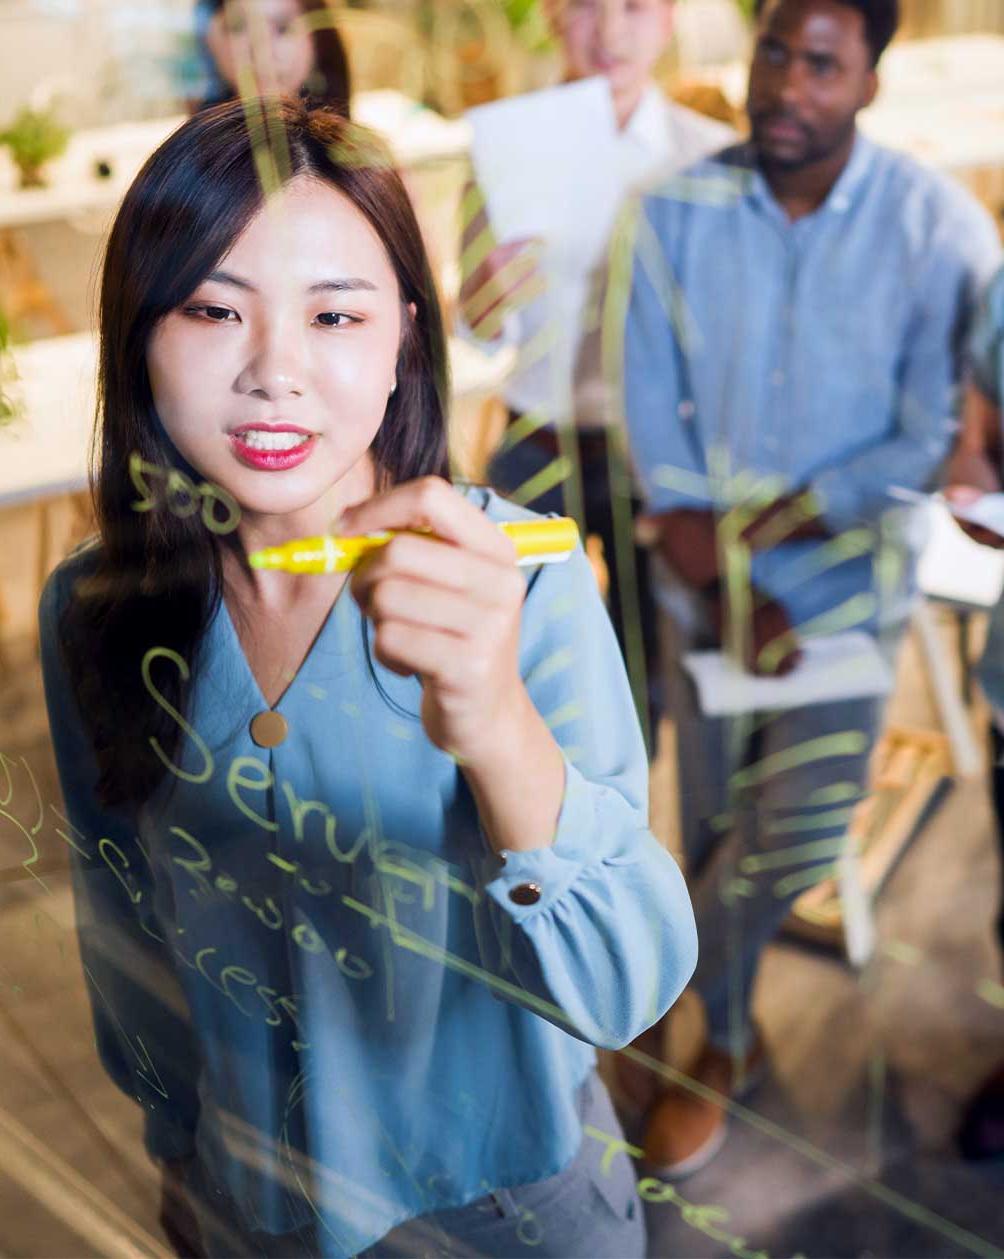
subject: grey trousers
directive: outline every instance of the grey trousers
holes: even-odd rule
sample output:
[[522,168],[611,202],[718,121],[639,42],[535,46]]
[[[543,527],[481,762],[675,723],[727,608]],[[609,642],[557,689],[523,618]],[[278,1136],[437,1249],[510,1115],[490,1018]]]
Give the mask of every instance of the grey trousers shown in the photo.
[[864,699],[724,718],[708,718],[701,713],[693,683],[682,667],[681,654],[690,646],[672,618],[660,611],[660,633],[667,699],[676,730],[680,824],[688,881],[698,927],[699,959],[692,985],[705,1004],[710,1042],[739,1056],[748,1049],[752,1038],[750,1011],[753,988],[762,950],[776,935],[799,894],[829,874],[841,851],[851,812],[865,792],[869,757],[881,718],[881,700]]
[[[578,1154],[564,1170],[542,1181],[495,1191],[468,1205],[442,1211],[403,1223],[361,1254],[358,1259],[469,1259],[479,1256],[525,1259],[643,1259],[646,1247],[645,1223],[630,1158],[621,1151],[609,1157],[610,1139],[624,1139],[606,1088],[595,1072],[583,1083],[577,1100],[583,1129],[592,1128],[604,1136],[584,1135]],[[313,1229],[277,1236],[243,1229],[238,1210],[218,1187],[210,1186],[205,1169],[195,1169],[190,1195],[198,1219],[205,1255],[213,1259],[246,1259],[250,1256],[274,1259],[301,1259],[325,1252]]]

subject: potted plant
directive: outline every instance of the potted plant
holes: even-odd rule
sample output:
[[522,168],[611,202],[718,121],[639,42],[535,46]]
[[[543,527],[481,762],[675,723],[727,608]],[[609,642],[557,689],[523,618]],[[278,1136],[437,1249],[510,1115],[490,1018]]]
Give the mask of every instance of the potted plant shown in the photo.
[[21,188],[44,187],[43,168],[48,161],[59,156],[66,150],[71,133],[59,123],[52,110],[37,110],[26,106],[20,110],[8,128],[0,133],[0,144],[4,144],[10,149],[13,160],[19,171]]

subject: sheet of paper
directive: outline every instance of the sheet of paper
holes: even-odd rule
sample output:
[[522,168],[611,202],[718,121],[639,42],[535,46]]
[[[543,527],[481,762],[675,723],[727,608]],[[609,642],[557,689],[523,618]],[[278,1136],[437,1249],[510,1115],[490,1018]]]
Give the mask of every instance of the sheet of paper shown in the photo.
[[1004,537],[1004,493],[988,493],[967,506],[946,502],[946,506],[955,517],[984,527]]
[[928,495],[902,487],[893,486],[890,490],[890,496],[904,502],[922,504],[942,504],[951,515],[958,519],[979,525],[1004,537],[1004,493],[987,493],[967,505],[950,501],[942,494]]
[[783,677],[760,677],[747,673],[721,651],[690,652],[684,655],[684,664],[696,683],[702,712],[708,716],[736,715],[756,711],[768,711],[890,693],[893,681],[892,672],[871,636],[861,630],[805,640],[802,644],[802,660],[795,670]]
[[927,536],[919,561],[917,576],[919,588],[928,597],[975,608],[989,608],[996,605],[1004,590],[1004,552],[978,543],[968,537],[958,525],[958,518],[969,520],[1004,536],[1004,494],[987,494],[967,508],[947,503],[941,494],[930,495],[895,485],[889,489],[890,496],[906,503],[914,503],[925,508]]
[[509,98],[467,111],[472,130],[472,158],[477,180],[485,196],[490,222],[499,242],[533,235],[543,238],[556,266],[573,263],[580,272],[598,262],[608,241],[624,192],[619,166],[618,135],[610,87],[605,77],[601,76]]
[[989,608],[996,605],[1004,587],[1004,552],[976,543],[961,530],[944,504],[934,499],[929,506],[930,533],[918,565],[918,583],[923,593],[929,597],[977,608]]

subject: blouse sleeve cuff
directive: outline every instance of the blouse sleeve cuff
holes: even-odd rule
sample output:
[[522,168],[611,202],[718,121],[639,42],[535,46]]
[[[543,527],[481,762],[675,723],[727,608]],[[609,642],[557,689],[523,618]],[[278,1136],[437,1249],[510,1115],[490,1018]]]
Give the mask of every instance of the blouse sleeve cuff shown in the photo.
[[598,825],[605,797],[616,797],[621,810],[628,808],[627,801],[611,788],[586,780],[580,772],[565,760],[565,790],[554,841],[550,846],[526,851],[507,850],[490,856],[484,892],[511,916],[519,920],[543,912],[560,899],[586,866],[597,864],[614,855],[609,843],[604,845],[604,831],[612,839],[623,830],[613,822],[609,828]]

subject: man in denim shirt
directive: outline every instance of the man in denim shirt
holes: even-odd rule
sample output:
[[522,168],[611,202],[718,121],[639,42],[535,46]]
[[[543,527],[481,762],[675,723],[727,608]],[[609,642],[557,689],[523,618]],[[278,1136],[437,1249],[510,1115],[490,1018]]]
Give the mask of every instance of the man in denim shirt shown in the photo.
[[[1000,245],[991,219],[964,191],[905,157],[872,144],[856,131],[855,117],[877,93],[876,65],[898,22],[896,0],[761,0],[748,97],[752,139],[693,167],[646,198],[635,224],[633,277],[625,340],[625,407],[633,458],[657,532],[664,649],[677,734],[682,828],[702,951],[694,983],[708,1013],[708,1039],[691,1071],[700,1082],[726,1095],[739,1095],[764,1055],[748,1013],[759,958],[800,892],[830,871],[863,785],[882,710],[875,697],[716,720],[702,716],[678,662],[682,650],[725,643],[755,672],[785,672],[797,664],[803,638],[862,627],[892,646],[908,606],[913,564],[889,488],[931,486],[950,443],[960,347],[976,292],[997,264]],[[661,1097],[648,1116],[647,1154],[671,1174],[684,1175],[709,1161],[725,1137],[723,1108],[681,1088]]]

